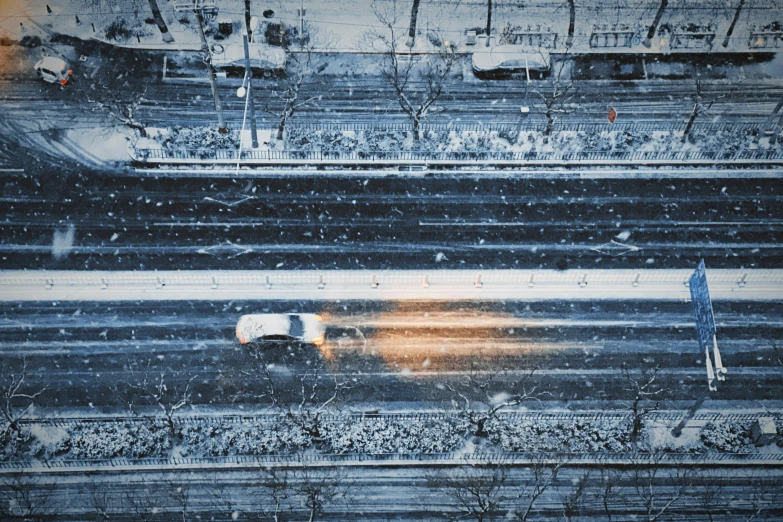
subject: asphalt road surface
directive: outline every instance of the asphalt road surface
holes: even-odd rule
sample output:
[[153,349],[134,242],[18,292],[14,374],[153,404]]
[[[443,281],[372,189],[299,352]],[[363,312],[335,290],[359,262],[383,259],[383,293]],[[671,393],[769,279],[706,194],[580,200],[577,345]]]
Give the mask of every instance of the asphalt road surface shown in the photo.
[[[126,408],[141,387],[163,376],[172,398],[192,384],[194,405],[244,405],[249,408],[300,402],[302,384],[316,385],[317,401],[327,400],[339,384],[341,401],[347,406],[360,409],[383,403],[453,408],[460,392],[473,400],[487,400],[477,383],[488,382],[490,395],[536,389],[535,399],[526,404],[532,408],[574,406],[625,408],[633,397],[629,380],[646,380],[653,368],[661,368],[653,384],[665,406],[683,407],[706,390],[706,369],[697,342],[688,303],[627,302],[575,303],[431,303],[357,302],[327,303],[278,301],[274,302],[229,302],[9,303],[4,306],[0,326],[0,358],[9,372],[28,364],[25,385],[30,393],[46,388],[37,402],[40,407],[90,407],[112,411]],[[712,400],[773,405],[783,396],[783,377],[779,341],[783,327],[783,305],[718,302],[715,307],[719,343],[730,374]],[[293,311],[322,313],[327,329],[327,342],[321,347],[288,343],[263,343],[242,347],[234,337],[234,327],[240,314]]]
[[[564,123],[605,123],[608,107],[614,107],[620,115],[619,123],[669,122],[678,124],[686,121],[693,105],[694,85],[692,81],[661,81],[646,83],[582,81],[570,102],[569,108],[557,117]],[[547,95],[553,88],[552,82],[542,81],[531,86],[526,98],[523,81],[465,82],[453,79],[446,87],[427,120],[431,123],[470,122],[504,122],[519,123],[519,106],[531,106],[530,123],[544,122],[544,103],[540,93]],[[387,122],[404,123],[408,121],[396,100],[394,91],[379,78],[331,79],[306,84],[300,94],[301,100],[312,100],[297,111],[295,121],[313,123],[377,122],[380,116]],[[71,128],[91,122],[109,121],[108,112],[102,111],[96,102],[104,97],[105,93],[89,91],[81,85],[67,90],[33,79],[4,85],[0,90],[5,115],[21,122],[28,118],[52,124],[56,128]],[[137,107],[136,118],[150,126],[207,124],[216,119],[209,85],[205,83],[162,83],[153,79],[144,92],[144,99]],[[716,98],[708,122],[717,116],[722,123],[758,123],[768,117],[783,94],[780,86],[758,85],[751,89],[740,89],[730,84],[710,85],[705,98]],[[270,80],[259,80],[253,92],[258,112],[259,125],[276,126],[277,118],[262,111],[267,108],[273,114],[281,111],[280,93],[284,88]],[[241,125],[245,102],[236,96],[237,85],[227,84],[220,89],[226,121]]]
[[551,481],[552,467],[538,466],[511,469],[496,463],[481,467],[396,468],[392,467],[302,468],[294,470],[256,470],[225,472],[138,473],[132,477],[110,472],[81,476],[0,477],[12,486],[24,485],[26,505],[44,520],[72,521],[77,520],[163,521],[174,520],[272,520],[276,505],[281,520],[309,520],[307,494],[317,492],[322,502],[314,520],[477,520],[477,516],[465,517],[466,509],[480,509],[479,502],[491,500],[492,506],[484,515],[483,521],[508,520],[529,510],[526,520],[563,520],[563,513],[577,520],[608,520],[607,509],[614,520],[683,519],[698,521],[779,520],[783,510],[780,499],[781,471],[777,470],[688,469],[647,468],[629,469],[561,467]]
[[139,178],[95,174],[51,176],[45,171],[35,175],[4,175],[2,229],[0,233],[0,252],[4,268],[105,270],[170,269],[315,269],[638,268],[692,268],[703,258],[709,268],[777,268],[782,260],[783,188],[777,179],[742,179],[742,170],[736,179],[702,180],[561,180],[463,177],[457,180],[449,173],[430,177],[346,178],[324,177],[313,171],[296,176],[276,177],[274,171],[248,180],[223,179]]
[[[35,120],[46,128],[67,129],[98,123],[118,124],[107,108],[133,107],[135,119],[150,126],[193,125],[217,121],[210,89],[203,64],[194,64],[179,72],[190,79],[163,81],[163,55],[116,49],[94,50],[84,51],[96,60],[92,67],[76,71],[75,82],[64,89],[57,85],[45,84],[32,73],[32,59],[20,52],[7,60],[21,68],[10,76],[7,71],[0,82],[0,99],[5,117],[23,123]],[[655,79],[647,81],[612,79],[615,59],[595,56],[587,59],[578,58],[566,69],[573,71],[573,83],[563,77],[560,85],[570,85],[566,105],[558,114],[558,120],[567,123],[605,122],[609,106],[619,111],[619,123],[665,122],[682,124],[693,109],[696,74],[689,63],[686,78]],[[380,76],[355,72],[369,68],[370,58],[351,56],[343,74],[315,74],[307,78],[299,95],[300,104],[293,121],[316,123],[379,122],[408,122],[407,117],[398,104],[395,92]],[[553,79],[535,80],[527,88],[523,78],[480,80],[472,75],[469,58],[465,56],[445,83],[441,97],[429,112],[427,121],[434,123],[465,122],[503,122],[520,123],[520,106],[531,106],[530,123],[544,123],[545,97],[552,93]],[[734,65],[715,65],[716,69],[701,68],[699,75],[702,79],[702,103],[710,105],[709,113],[698,121],[741,122],[759,123],[770,114],[783,94],[783,88],[773,80],[753,76],[753,64],[740,60]],[[276,126],[286,85],[284,78],[255,78],[253,93],[260,125]],[[220,80],[219,92],[227,121],[238,126],[242,123],[245,101],[235,96],[242,79],[241,75]],[[409,96],[416,100],[425,85],[415,78],[409,84]],[[339,61],[346,57],[316,57],[317,64]],[[176,60],[169,59],[169,77]],[[634,57],[633,69],[642,70]]]

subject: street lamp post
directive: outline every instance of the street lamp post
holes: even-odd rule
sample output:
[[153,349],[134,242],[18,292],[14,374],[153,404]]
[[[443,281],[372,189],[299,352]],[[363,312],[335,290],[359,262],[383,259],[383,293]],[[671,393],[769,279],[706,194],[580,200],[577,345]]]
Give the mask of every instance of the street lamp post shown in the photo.
[[243,31],[243,39],[245,59],[245,79],[247,83],[247,89],[244,95],[248,96],[247,103],[249,110],[251,130],[252,148],[258,148],[258,140],[254,104],[252,97],[252,70],[250,62],[248,31]]

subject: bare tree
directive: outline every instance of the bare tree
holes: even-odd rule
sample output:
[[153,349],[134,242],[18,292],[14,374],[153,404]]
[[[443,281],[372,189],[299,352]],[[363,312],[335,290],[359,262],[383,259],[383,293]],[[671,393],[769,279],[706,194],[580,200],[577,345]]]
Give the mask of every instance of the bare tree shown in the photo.
[[587,488],[590,484],[591,472],[587,470],[574,485],[574,489],[562,498],[563,517],[566,522],[570,522],[573,520],[578,520],[582,514],[584,501]]
[[699,477],[701,484],[696,493],[696,500],[709,522],[714,522],[716,518],[726,514],[731,503],[734,499],[728,495],[728,483],[727,476],[724,472],[719,475],[712,471],[702,472]]
[[519,489],[517,506],[515,511],[515,515],[518,521],[527,522],[530,518],[537,500],[549,489],[555,486],[556,479],[561,468],[565,462],[561,461],[553,464],[549,464],[541,461],[535,463],[532,469],[533,475],[531,481],[522,484]]
[[773,476],[765,474],[762,472],[749,472],[743,481],[749,491],[746,500],[746,507],[743,519],[746,522],[762,519],[779,519],[783,514],[783,479],[779,476]]
[[190,513],[191,493],[191,485],[194,477],[186,476],[182,480],[168,481],[169,495],[173,502],[173,512],[177,514],[182,522],[188,522]]
[[470,519],[482,522],[491,518],[505,513],[508,502],[514,498],[513,492],[506,484],[508,477],[508,467],[503,460],[475,464],[465,463],[451,471],[446,472],[439,470],[428,473],[426,483],[428,488],[442,491],[458,513],[457,519]]
[[290,486],[289,475],[289,470],[284,468],[269,468],[265,470],[265,476],[262,485],[265,495],[270,501],[264,505],[260,513],[269,520],[276,522],[281,522],[284,514],[292,511],[291,498],[293,492]]
[[734,91],[732,90],[723,94],[714,96],[709,98],[705,98],[704,87],[698,74],[695,83],[695,89],[692,96],[692,101],[693,105],[681,139],[683,143],[687,141],[693,126],[698,117],[708,114],[711,108],[715,102],[721,99],[726,98],[732,95]]
[[190,404],[192,399],[192,383],[196,376],[187,376],[180,372],[173,372],[163,369],[158,370],[152,367],[152,359],[149,359],[141,372],[135,370],[133,366],[129,366],[128,370],[132,380],[124,383],[126,398],[130,411],[135,414],[135,406],[136,400],[141,400],[160,409],[173,438],[179,438],[174,419],[176,412]]
[[278,119],[277,140],[283,140],[287,123],[299,109],[311,104],[314,100],[321,99],[321,94],[304,99],[300,99],[300,94],[305,83],[313,74],[324,67],[326,63],[315,50],[320,47],[328,48],[333,39],[330,35],[327,42],[316,27],[303,23],[304,32],[293,39],[292,43],[286,47],[288,61],[284,78],[278,81],[275,89],[269,89],[272,93],[282,104],[282,108],[277,110],[267,106],[263,110]]
[[101,94],[100,98],[91,99],[88,93],[88,100],[96,105],[97,108],[105,112],[116,123],[134,130],[141,137],[147,137],[146,125],[138,119],[139,108],[149,101],[145,98],[146,90],[145,86],[142,91],[130,90],[131,91],[106,88],[101,88]]
[[288,409],[288,418],[300,427],[313,438],[319,438],[321,434],[321,416],[330,410],[338,401],[341,394],[351,387],[347,382],[339,380],[333,374],[325,375],[323,371],[317,368],[303,373],[299,377],[299,387],[300,399],[297,405]]
[[14,432],[17,436],[21,436],[21,428],[18,422],[25,417],[35,405],[35,400],[45,391],[46,387],[36,387],[35,391],[31,390],[29,385],[26,381],[28,368],[26,359],[22,359],[22,368],[15,368],[11,365],[4,363],[0,369],[0,380],[2,388],[2,403],[0,409],[4,426],[0,434],[0,440],[4,439],[10,432]]
[[0,475],[0,519],[7,521],[16,520],[33,522],[38,521],[42,522],[56,516],[56,507],[53,497],[55,490],[55,484],[44,480],[41,475],[26,475],[22,472],[10,475]]
[[296,494],[307,513],[309,522],[314,522],[321,517],[332,505],[340,503],[348,503],[350,499],[349,492],[350,488],[346,481],[346,472],[344,468],[337,467],[327,468],[316,468],[309,466],[306,460],[300,458],[299,466],[293,472],[291,483],[291,490]]
[[[551,79],[550,85],[545,88],[534,91],[542,100],[544,107],[544,112],[547,122],[545,130],[545,136],[550,136],[554,128],[555,124],[561,115],[565,115],[571,112],[570,104],[577,94],[573,81],[570,77],[566,78],[566,70],[567,60],[561,58],[555,67],[554,73]],[[550,66],[552,67],[550,56]]]
[[[452,400],[453,404],[460,409],[474,428],[472,433],[476,436],[483,437],[487,436],[486,427],[487,422],[496,418],[498,413],[504,409],[516,406],[531,400],[539,401],[546,393],[538,390],[538,385],[532,381],[535,370],[531,370],[511,383],[503,383],[502,387],[498,380],[511,375],[503,372],[483,372],[474,368],[465,376],[465,381],[459,386],[445,384],[449,390],[458,396],[461,402]],[[500,390],[506,387],[513,392],[509,394]]]
[[92,515],[98,520],[107,521],[111,520],[118,513],[122,513],[123,509],[122,499],[113,494],[108,484],[100,478],[93,478],[89,485]]
[[632,415],[632,428],[630,436],[632,442],[636,442],[641,432],[643,425],[644,419],[651,413],[658,410],[659,406],[659,396],[663,391],[655,381],[660,371],[660,367],[646,368],[642,370],[641,374],[637,376],[624,366],[622,370],[626,386],[625,391],[631,394],[632,398],[630,407]]
[[400,107],[413,123],[413,139],[419,139],[419,126],[432,110],[434,105],[443,93],[446,80],[457,60],[457,55],[441,41],[440,51],[434,54],[418,55],[402,51],[404,32],[400,31],[399,19],[401,15],[395,2],[373,0],[372,9],[381,25],[381,29],[371,29],[365,36],[366,43],[369,47],[382,51],[376,56],[381,75],[396,93],[396,100]]
[[125,495],[123,501],[123,512],[133,515],[135,520],[143,522],[151,522],[156,519],[155,514],[160,511],[160,507],[164,502],[165,498],[160,488],[154,485],[144,485],[139,489],[129,489],[125,491]]
[[[607,520],[612,520],[612,514],[615,510],[621,512],[624,518],[631,514],[637,514],[648,522],[655,522],[661,520],[668,520],[676,507],[692,489],[692,469],[685,467],[661,467],[662,452],[651,452],[638,457],[631,458],[626,471],[609,470],[606,474],[602,499]],[[624,482],[628,484],[626,495],[621,495],[619,485]]]

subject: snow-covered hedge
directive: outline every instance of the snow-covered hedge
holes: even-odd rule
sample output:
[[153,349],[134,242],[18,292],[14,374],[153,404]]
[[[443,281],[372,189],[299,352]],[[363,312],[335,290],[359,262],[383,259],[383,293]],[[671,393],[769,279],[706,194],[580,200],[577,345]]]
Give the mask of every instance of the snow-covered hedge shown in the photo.
[[[398,418],[366,418],[336,414],[321,417],[317,440],[301,427],[306,424],[295,418],[261,419],[245,423],[223,422],[218,419],[191,422],[177,426],[174,440],[167,424],[160,419],[141,422],[88,422],[62,426],[31,424],[24,428],[21,435],[7,434],[0,442],[0,461],[27,459],[89,459],[165,457],[173,455],[200,456],[291,454],[306,450],[315,452],[343,454],[348,453],[372,454],[389,453],[416,454],[460,451],[473,438],[467,417],[456,413],[442,417]],[[751,422],[726,421],[709,423],[694,436],[674,441],[660,435],[663,428],[668,433],[671,427],[653,423],[644,426],[637,447],[630,442],[630,418],[560,420],[541,418],[524,418],[499,416],[488,420],[484,426],[489,436],[480,444],[510,452],[557,452],[594,453],[656,450],[684,453],[748,453],[760,451],[750,440]],[[780,451],[774,444],[764,450]]]
[[682,132],[662,131],[638,131],[631,129],[605,130],[598,132],[561,130],[546,137],[542,131],[516,130],[507,128],[499,130],[454,130],[446,131],[422,130],[419,140],[414,140],[412,131],[404,130],[369,129],[356,131],[350,130],[315,130],[294,127],[289,130],[286,142],[275,146],[292,151],[313,151],[332,154],[355,153],[361,155],[403,151],[465,153],[467,158],[499,153],[510,153],[653,152],[677,152],[696,151],[722,153],[726,158],[741,150],[768,150],[781,148],[781,140],[772,143],[768,137],[759,138],[756,131],[741,133],[731,130],[695,128],[683,144]]
[[67,436],[52,445],[50,452],[54,455],[65,455],[69,458],[86,459],[102,459],[119,457],[132,458],[139,458],[163,456],[167,454],[172,445],[168,427],[162,422],[136,423],[123,423],[102,422],[77,424],[68,429]]
[[205,158],[210,157],[215,150],[237,150],[239,145],[239,132],[231,131],[222,135],[215,126],[202,127],[173,127],[164,132],[157,132],[151,138],[167,150],[201,150],[201,155]]
[[[272,150],[315,152],[336,156],[352,154],[378,157],[385,153],[414,152],[447,153],[456,158],[473,159],[489,158],[504,154],[571,153],[602,153],[607,154],[633,152],[660,153],[699,152],[716,154],[719,159],[731,158],[737,151],[752,150],[766,151],[783,149],[783,136],[776,139],[760,135],[753,129],[741,132],[727,128],[695,127],[683,143],[681,131],[659,130],[652,131],[618,127],[595,131],[585,130],[557,130],[547,137],[543,131],[519,130],[512,128],[474,130],[422,129],[419,140],[415,140],[412,130],[382,127],[362,130],[316,129],[292,126],[288,131],[284,141],[271,140],[267,145]],[[166,150],[186,150],[203,159],[214,157],[216,151],[237,151],[239,144],[239,133],[235,129],[226,134],[220,134],[215,127],[150,129],[150,139]],[[138,145],[142,153],[145,145]]]
[[467,424],[458,416],[448,417],[444,419],[421,420],[413,422],[405,420],[378,418],[368,418],[358,419],[348,416],[331,418],[324,422],[321,429],[325,443],[330,453],[436,453],[453,451],[464,443]]
[[301,427],[289,423],[273,424],[258,421],[246,424],[204,425],[188,425],[180,429],[183,440],[183,450],[189,454],[211,456],[242,455],[255,455],[285,453],[291,453],[307,447],[313,443]]
[[714,423],[710,423],[703,427],[699,434],[703,446],[709,451],[714,451],[724,453],[740,453],[751,452],[755,450],[755,446],[751,438],[751,430],[752,422],[735,422]]
[[629,434],[631,430],[630,422],[623,420],[578,420],[574,422],[538,420],[527,420],[519,422],[508,422],[502,419],[492,419],[484,426],[489,434],[489,440],[499,445],[504,451],[515,452],[599,452],[603,451],[616,452],[631,450]]

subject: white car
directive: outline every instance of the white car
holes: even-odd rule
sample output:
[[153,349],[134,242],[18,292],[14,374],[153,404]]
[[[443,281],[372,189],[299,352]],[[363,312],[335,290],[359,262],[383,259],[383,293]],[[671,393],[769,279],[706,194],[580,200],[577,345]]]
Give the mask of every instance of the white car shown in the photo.
[[495,71],[514,71],[527,69],[533,71],[549,71],[550,63],[549,54],[532,51],[526,46],[520,45],[499,45],[487,47],[480,47],[472,54],[472,65],[475,73],[487,73]]
[[46,56],[34,64],[34,69],[42,80],[51,83],[58,83],[65,86],[70,80],[73,73],[67,62],[59,58],[50,56]]
[[[262,44],[252,43],[249,46],[249,52],[250,64],[252,68],[267,70],[281,70],[285,68],[286,62],[286,55],[284,50],[280,48]],[[220,68],[232,67],[245,68],[245,62],[244,45],[241,43],[225,44],[216,44],[212,46],[211,59],[213,66]]]
[[319,346],[324,343],[325,335],[325,327],[320,316],[313,314],[254,314],[241,316],[236,326],[236,335],[241,344],[247,344],[257,340],[284,340],[291,339]]

